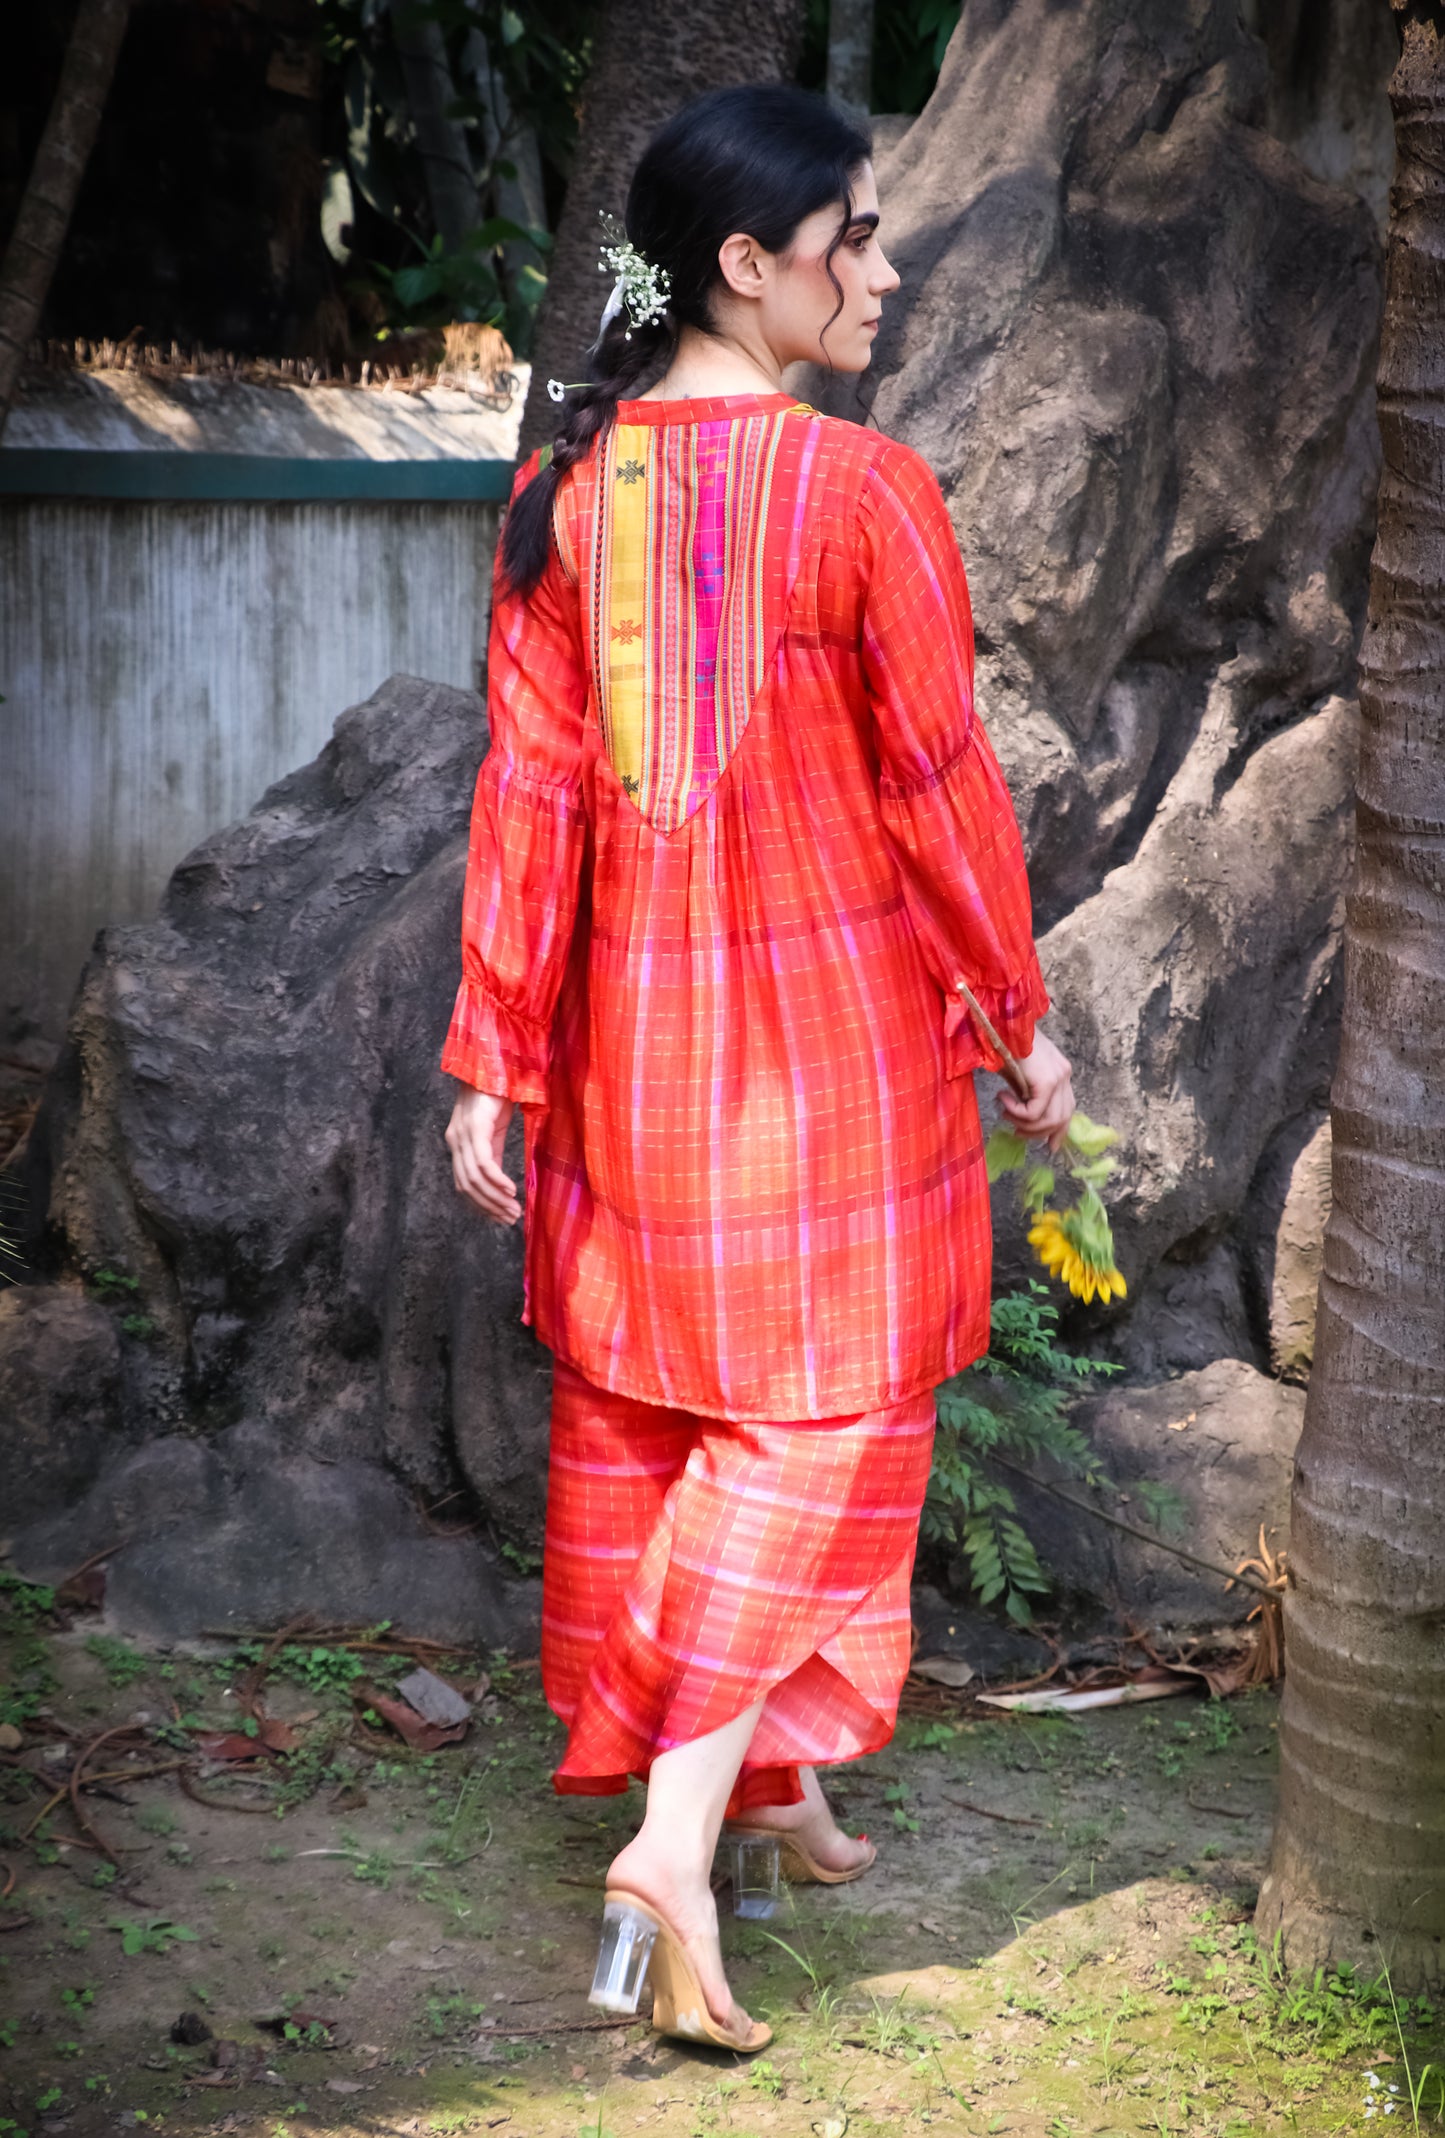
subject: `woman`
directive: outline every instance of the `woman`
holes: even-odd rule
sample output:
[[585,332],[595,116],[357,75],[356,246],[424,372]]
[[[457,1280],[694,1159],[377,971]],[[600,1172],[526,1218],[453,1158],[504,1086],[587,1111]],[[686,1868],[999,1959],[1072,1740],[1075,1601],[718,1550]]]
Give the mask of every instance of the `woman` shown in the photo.
[[857,1876],[875,1852],[836,1827],[813,1770],[886,1743],[909,1658],[909,1583],[931,1454],[934,1386],[987,1348],[990,1220],[972,1070],[1000,1062],[956,990],[963,979],[1026,1075],[1031,1096],[1002,1102],[1017,1128],[1057,1144],[1073,1110],[1068,1062],[1034,1025],[1045,1008],[1015,815],[972,701],[973,640],[964,571],[938,485],[916,453],[872,431],[820,415],[782,391],[784,367],[802,358],[861,373],[896,275],[882,254],[868,138],[819,98],[772,85],[715,92],[684,109],[646,148],[628,193],[623,271],[592,355],[593,384],[570,390],[555,443],[520,472],[504,531],[489,655],[491,746],[477,782],[464,906],[462,981],[442,1063],[463,1085],[447,1133],[457,1187],[493,1219],[515,1224],[521,1204],[500,1160],[512,1105],[525,1107],[528,1236],[523,1317],[556,1354],[543,1604],[543,1686],[570,1733],[555,1787],[599,1794],[647,1780],[646,1817],[611,1867],[596,2000],[632,2010],[650,1957],[656,2025],[751,2051],[771,2038],[730,1997],[708,1875],[721,1826],[785,1836],[793,1864],[831,1881]]

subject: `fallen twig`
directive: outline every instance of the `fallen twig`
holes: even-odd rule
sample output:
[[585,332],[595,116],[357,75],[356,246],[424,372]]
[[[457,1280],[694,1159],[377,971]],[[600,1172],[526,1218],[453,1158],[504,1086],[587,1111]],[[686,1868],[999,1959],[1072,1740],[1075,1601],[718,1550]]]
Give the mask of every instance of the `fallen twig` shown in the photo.
[[[388,1861],[388,1869],[449,1869],[477,1859],[485,1850],[477,1850],[464,1857],[450,1860],[408,1860]],[[297,1851],[298,1857],[336,1857],[360,1862],[368,1860],[367,1852],[343,1848],[319,1847]]]
[[197,1788],[190,1766],[183,1765],[177,1772],[177,1781],[183,1792],[192,1800],[206,1808],[267,1815],[274,1815],[275,1797],[264,1803],[256,1804],[211,1797]]
[[1207,1814],[1224,1816],[1235,1819],[1249,1819],[1255,1815],[1249,1810],[1200,1803],[1191,1795],[1187,1795],[1187,1801],[1192,1809]]
[[184,1757],[148,1766],[111,1770],[105,1770],[98,1774],[88,1773],[85,1777],[84,1786],[90,1788],[104,1782],[119,1780],[136,1780],[177,1770],[190,1764]]
[[[454,1654],[469,1656],[476,1652],[475,1648],[464,1643],[440,1641],[421,1636],[400,1636],[394,1639],[376,1639],[349,1631],[343,1626],[313,1625],[308,1628],[307,1637],[313,1644],[343,1647],[365,1652],[408,1653],[423,1649],[438,1655]],[[203,1636],[233,1642],[258,1640],[269,1643],[275,1636],[267,1630],[221,1629],[202,1629]],[[528,1667],[521,1663],[510,1666],[515,1668]]]
[[57,1594],[76,1581],[93,1566],[117,1552],[132,1540],[132,1533],[124,1536],[111,1545],[91,1555],[62,1579],[54,1585]]
[[1236,1585],[1250,1589],[1268,1600],[1274,1600],[1277,1593],[1238,1569],[1232,1569],[1194,1554],[1071,1494],[1055,1483],[1037,1476],[992,1448],[988,1459],[1023,1479],[1027,1483],[1061,1500],[1064,1504],[1174,1557],[1184,1563],[1220,1576],[1227,1586]]
[[973,1814],[1004,1823],[1042,1828],[1044,1822],[1037,1818],[1021,1815],[1010,1815],[979,1806],[967,1800],[946,1796],[944,1801]]
[[[538,2037],[557,2033],[585,2031],[620,2031],[629,2023],[622,2018],[564,2021],[541,2026],[511,2027],[498,2022],[493,2034],[489,2031],[488,2047],[492,2039],[515,2039],[527,2037]],[[481,2044],[474,2043],[467,2046],[471,2054],[480,2053]]]
[[121,1870],[120,1851],[111,1847],[87,1817],[80,1803],[80,1787],[86,1765],[103,1743],[133,1732],[135,1725],[124,1725],[103,1732],[81,1750],[72,1767],[69,1779],[68,1790],[73,1813],[84,1834]]

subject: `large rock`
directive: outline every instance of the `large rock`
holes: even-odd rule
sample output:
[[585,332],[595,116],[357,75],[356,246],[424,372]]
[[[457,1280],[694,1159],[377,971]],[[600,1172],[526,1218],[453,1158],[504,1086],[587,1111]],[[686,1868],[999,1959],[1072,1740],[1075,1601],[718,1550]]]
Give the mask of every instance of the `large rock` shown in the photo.
[[41,1286],[14,1289],[0,1296],[0,1429],[3,1433],[3,1491],[0,1495],[0,1524],[7,1531],[75,1497],[89,1484],[120,1426],[121,1339],[116,1316],[74,1286]]
[[[1372,375],[1381,286],[1380,159],[1391,139],[1385,89],[1394,34],[1361,4],[1338,7],[1309,49],[1295,10],[1255,37],[1235,0],[970,0],[927,110],[878,163],[886,245],[903,278],[860,392],[880,426],[919,447],[939,473],[971,573],[981,709],[1010,777],[1027,835],[1044,967],[1083,1106],[1123,1132],[1117,1243],[1132,1289],[1109,1334],[1116,1355],[1144,1378],[1200,1365],[1225,1352],[1268,1363],[1268,1313],[1247,1279],[1257,1177],[1294,1119],[1325,1106],[1334,1042],[1338,950],[1351,818],[1355,660],[1378,468]],[[813,387],[843,414],[859,412],[851,381]],[[1021,1273],[1016,1226],[1003,1227],[1000,1273]]]
[[[1082,1407],[1079,1417],[1123,1499],[1100,1495],[1098,1508],[1177,1544],[1225,1571],[1211,1575],[1009,1476],[1024,1521],[1063,1601],[1090,1612],[1101,1604],[1151,1625],[1184,1628],[1215,1625],[1246,1616],[1257,1600],[1249,1590],[1226,1587],[1226,1575],[1257,1549],[1261,1527],[1274,1551],[1287,1545],[1290,1483],[1305,1401],[1303,1390],[1273,1380],[1238,1359],[1220,1359],[1204,1369],[1153,1385],[1111,1388]],[[1157,1519],[1149,1485],[1166,1487],[1177,1500],[1178,1526],[1172,1532]],[[1062,1483],[1076,1501],[1090,1498],[1077,1483]]]
[[25,1525],[18,1560],[32,1579],[59,1580],[103,1545],[123,1544],[107,1561],[106,1609],[111,1625],[156,1640],[253,1631],[279,1624],[304,1610],[321,1622],[373,1623],[386,1617],[433,1638],[536,1649],[540,1585],[534,1580],[500,1580],[496,1558],[473,1533],[439,1534],[449,1524],[428,1522],[420,1494],[375,1461],[298,1451],[289,1432],[250,1419],[207,1439],[168,1433],[109,1455],[83,1497]]
[[[436,1067],[459,970],[460,901],[468,810],[486,731],[480,700],[455,690],[398,677],[342,718],[320,759],[269,790],[246,821],[204,843],[175,871],[154,924],[104,931],[81,981],[63,1050],[26,1150],[37,1263],[74,1274],[110,1268],[135,1277],[149,1336],[119,1334],[104,1310],[12,1299],[4,1372],[6,1449],[33,1450],[63,1412],[66,1438],[19,1512],[55,1516],[89,1484],[65,1521],[12,1526],[16,1562],[45,1572],[114,1541],[118,1502],[135,1474],[157,1479],[153,1515],[113,1565],[112,1600],[134,1593],[138,1624],[199,1609],[259,1614],[327,1592],[431,1627],[485,1589],[493,1633],[509,1614],[507,1545],[523,1567],[541,1526],[549,1357],[520,1325],[520,1235],[488,1224],[454,1193],[443,1133],[455,1087]],[[132,1472],[123,1458],[146,1440],[223,1450],[235,1430],[251,1451],[246,1461],[205,1462],[191,1537],[176,1533],[159,1471]],[[120,1344],[120,1361],[96,1370],[88,1408],[56,1394],[57,1314],[82,1314],[93,1344]],[[399,1559],[381,1550],[383,1485],[419,1532]],[[426,1530],[416,1509],[445,1500],[444,1522],[470,1514],[482,1527],[464,1545]],[[515,1598],[521,1627],[534,1603],[527,1587]]]

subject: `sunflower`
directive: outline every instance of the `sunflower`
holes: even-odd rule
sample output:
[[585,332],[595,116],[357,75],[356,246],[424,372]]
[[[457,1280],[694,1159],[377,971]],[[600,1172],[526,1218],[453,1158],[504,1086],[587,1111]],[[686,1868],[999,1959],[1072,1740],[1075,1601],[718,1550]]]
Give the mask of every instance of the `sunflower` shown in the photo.
[[1125,1279],[1112,1261],[1112,1241],[1101,1255],[1097,1223],[1090,1224],[1084,1211],[1078,1206],[1063,1212],[1047,1209],[1039,1213],[1027,1236],[1041,1264],[1086,1304],[1097,1297],[1102,1304],[1126,1295]]

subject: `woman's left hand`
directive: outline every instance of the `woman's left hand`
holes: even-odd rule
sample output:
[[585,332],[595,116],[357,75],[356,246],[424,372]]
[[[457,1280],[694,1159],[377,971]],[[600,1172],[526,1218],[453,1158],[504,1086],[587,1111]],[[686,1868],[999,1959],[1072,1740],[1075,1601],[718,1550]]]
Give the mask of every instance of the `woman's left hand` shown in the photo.
[[1020,1063],[1032,1093],[1027,1103],[1009,1089],[999,1096],[999,1108],[1023,1137],[1047,1141],[1050,1151],[1058,1151],[1075,1110],[1071,1064],[1059,1048],[1037,1029],[1033,1051]]

